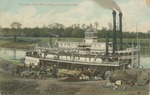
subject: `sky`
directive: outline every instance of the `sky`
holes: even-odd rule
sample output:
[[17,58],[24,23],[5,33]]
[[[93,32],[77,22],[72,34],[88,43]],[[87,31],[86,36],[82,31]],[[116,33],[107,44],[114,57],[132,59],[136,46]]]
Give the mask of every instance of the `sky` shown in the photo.
[[[69,26],[72,24],[78,24],[76,23],[90,25],[91,23],[98,22],[99,24],[99,28],[106,27],[108,28],[108,23],[111,22],[112,24],[112,10],[106,9],[100,6],[93,0],[0,0],[0,24],[3,28],[7,27],[11,27],[10,26],[11,23],[16,21],[21,23],[22,24],[22,28],[29,27],[33,28],[34,27],[39,27],[48,26],[49,24],[56,23],[60,23],[66,25],[64,26]],[[123,31],[128,31],[135,32],[136,30],[136,24],[137,26],[138,31],[139,31],[147,33],[150,28],[150,7],[147,5],[145,0],[113,0],[117,3],[121,10],[123,14]],[[119,17],[117,15],[117,23],[118,21]]]

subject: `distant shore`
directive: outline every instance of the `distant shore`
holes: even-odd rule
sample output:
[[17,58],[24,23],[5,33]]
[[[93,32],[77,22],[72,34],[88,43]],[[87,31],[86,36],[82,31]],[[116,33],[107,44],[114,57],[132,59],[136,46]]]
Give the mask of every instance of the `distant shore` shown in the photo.
[[12,41],[0,41],[0,47],[5,48],[9,48],[22,49],[33,49],[35,45],[36,44],[24,43],[15,43]]
[[[41,38],[37,37],[19,37],[17,38],[17,42],[14,42],[12,37],[0,37],[0,47],[6,48],[10,48],[23,49],[30,49],[34,48],[35,45],[40,42],[49,42],[49,44],[52,40],[52,44],[53,43],[59,39],[55,38],[52,38],[52,39],[49,37],[39,37]],[[140,42],[141,48],[150,48],[150,43],[149,39],[140,39]],[[80,42],[84,39],[82,38],[60,38],[60,41],[69,41],[76,42]],[[128,47],[127,46],[126,44],[129,43],[127,44],[131,46],[132,42],[136,45],[137,43],[136,44],[136,39],[132,39],[133,38],[129,39],[124,39],[124,46]],[[102,38],[99,38],[98,41],[103,42],[105,42],[106,39]]]

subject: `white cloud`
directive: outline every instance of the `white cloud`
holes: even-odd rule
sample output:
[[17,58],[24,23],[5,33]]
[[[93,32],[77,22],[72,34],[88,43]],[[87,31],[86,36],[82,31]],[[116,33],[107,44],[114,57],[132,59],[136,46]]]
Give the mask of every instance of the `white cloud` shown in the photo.
[[127,26],[127,27],[128,28],[124,27],[124,30],[135,31],[136,31],[136,23],[138,26],[138,30],[143,32],[147,32],[149,28],[148,25],[150,25],[150,21],[147,21],[148,14],[147,13],[146,6],[147,8],[145,1],[146,0],[129,0],[128,3],[124,3],[120,5],[123,12],[124,22],[123,24]]
[[[22,7],[18,12],[14,14],[15,13],[4,12],[0,14],[0,23],[2,26],[3,27],[9,27],[12,22],[17,21],[21,23],[23,27],[37,27],[35,26],[43,27],[44,23],[46,25],[48,25],[52,23],[56,23],[56,22],[64,24],[66,26],[77,23],[83,24],[84,23],[88,24],[93,23],[98,21],[100,25],[101,26],[108,27],[108,22],[112,22],[112,17],[111,13],[108,15],[102,12],[103,13],[93,13],[95,12],[93,11],[98,9],[96,5],[94,5],[95,3],[89,0],[85,0],[78,5],[80,6],[76,6],[71,9],[67,10],[69,11],[58,12],[57,13],[55,9],[48,9],[50,10],[43,14],[38,14],[37,9],[33,6],[26,7]],[[124,21],[125,21],[123,24],[124,26],[124,30],[126,30],[125,23],[126,21],[126,24],[128,28],[128,30],[133,31],[135,31],[135,27],[137,22],[138,24],[138,30],[142,31],[147,32],[148,29],[150,29],[149,27],[150,23],[147,19],[143,19],[148,17],[148,12],[149,11],[145,10],[146,5],[145,0],[130,0],[126,3],[119,4],[123,12]],[[106,11],[105,8],[104,11]]]
[[100,21],[100,25],[106,27],[108,27],[108,23],[112,21],[112,16],[104,14],[104,15],[101,16]]
[[[15,14],[6,12],[1,13],[1,17],[0,17],[1,19],[0,20],[3,27],[9,27],[12,22],[17,21],[21,23],[23,27],[34,27],[38,26],[41,27],[45,24],[47,25],[51,23],[55,23],[56,22],[61,23],[67,26],[71,24],[82,22],[81,23],[86,19],[87,15],[88,17],[91,13],[92,15],[92,7],[93,7],[91,3],[91,1],[85,1],[81,3],[80,2],[79,6],[75,7],[74,8],[69,10],[69,11],[64,12],[56,13],[54,9],[49,9],[49,11],[44,14],[38,14],[36,8],[34,6],[24,7],[18,11],[19,12]],[[82,15],[80,16],[82,17],[77,17],[76,14]]]
[[36,9],[33,7],[24,7],[18,11],[19,12],[15,14],[6,12],[1,13],[1,15],[0,20],[3,27],[9,27],[12,22],[17,21],[21,23],[22,23],[22,25],[26,26],[30,26],[32,24],[31,20],[32,22],[32,17],[33,19],[36,15]]

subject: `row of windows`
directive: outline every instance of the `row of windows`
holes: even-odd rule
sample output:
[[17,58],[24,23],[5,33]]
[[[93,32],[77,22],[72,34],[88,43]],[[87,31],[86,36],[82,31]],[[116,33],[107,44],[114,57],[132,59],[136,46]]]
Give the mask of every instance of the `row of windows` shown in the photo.
[[[96,49],[100,49],[105,47],[105,44],[93,44],[91,48]],[[68,46],[71,47],[69,46],[74,47],[75,46],[76,48],[77,44],[72,43],[74,44],[68,43],[60,43],[59,45],[60,47],[64,46]],[[111,46],[110,45],[110,47],[111,47]]]
[[93,37],[93,35],[87,34],[86,33],[86,37]]
[[63,46],[77,46],[77,44],[73,44],[67,43],[61,43],[58,45]]
[[91,35],[93,34],[87,34],[84,36],[89,37],[94,37],[92,36],[97,37],[97,35],[93,35],[95,34]]
[[[78,59],[79,60],[83,58],[85,60],[90,60],[88,61],[93,60],[95,61],[99,59],[96,58],[94,58],[88,57],[90,58],[81,57],[77,57],[73,59]],[[71,59],[71,56],[67,57],[69,56],[66,56],[66,59]],[[62,57],[61,56],[61,58],[62,58]]]

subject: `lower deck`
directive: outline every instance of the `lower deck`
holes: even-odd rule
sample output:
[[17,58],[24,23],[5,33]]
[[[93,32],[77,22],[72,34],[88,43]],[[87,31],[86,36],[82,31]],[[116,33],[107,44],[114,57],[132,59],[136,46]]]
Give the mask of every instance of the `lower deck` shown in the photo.
[[61,69],[76,70],[89,70],[87,69],[96,70],[101,70],[108,71],[106,70],[113,71],[119,69],[124,69],[128,68],[129,63],[128,65],[128,63],[120,64],[112,64],[114,63],[110,64],[106,64],[94,63],[78,62],[69,61],[59,60],[53,60],[45,59],[41,59],[41,63],[48,65],[57,65],[59,69],[60,67],[60,69],[63,68]]
[[110,64],[106,63],[102,63],[88,62],[71,61],[65,60],[58,60],[50,59],[42,58],[26,57],[26,61],[30,60],[30,62],[25,62],[29,64],[27,65],[31,64],[43,66],[54,66],[54,65],[58,67],[60,69],[76,70],[88,70],[89,68],[93,70],[108,70],[113,71],[119,69],[125,69],[129,67],[127,66],[131,64],[127,63],[123,63],[121,64],[115,63],[108,63]]

